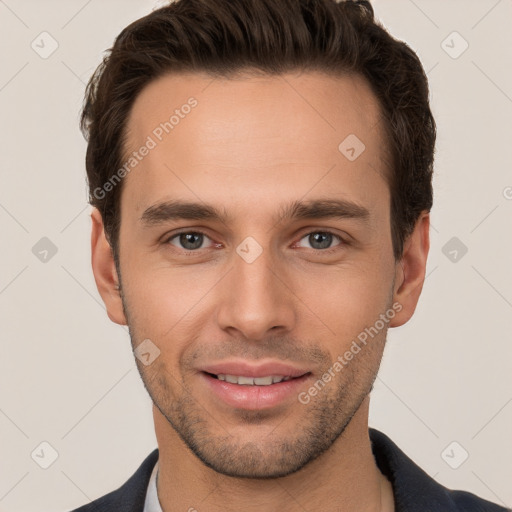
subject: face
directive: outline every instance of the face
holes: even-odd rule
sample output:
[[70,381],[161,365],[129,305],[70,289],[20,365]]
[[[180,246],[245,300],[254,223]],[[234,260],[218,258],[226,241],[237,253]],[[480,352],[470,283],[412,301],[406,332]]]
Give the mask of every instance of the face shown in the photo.
[[331,77],[313,73],[220,80],[197,74],[165,76],[149,84],[137,98],[128,121],[127,154],[145,153],[124,178],[121,208],[119,277],[121,284],[122,314],[116,302],[108,303],[109,315],[115,321],[128,323],[133,347],[149,347],[151,364],[136,361],[144,384],[161,415],[199,459],[218,472],[229,475],[261,478],[281,476],[295,472],[324,452],[336,441],[369,393],[379,368],[387,330],[403,305],[396,305],[399,268],[393,257],[385,147],[378,104],[364,79],[357,77]]

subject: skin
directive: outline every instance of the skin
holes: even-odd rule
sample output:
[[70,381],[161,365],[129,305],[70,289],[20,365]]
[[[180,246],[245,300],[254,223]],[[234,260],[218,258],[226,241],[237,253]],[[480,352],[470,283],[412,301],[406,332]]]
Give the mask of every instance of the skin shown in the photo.
[[[128,120],[127,151],[139,148],[154,129],[193,95],[199,104],[124,179],[121,207],[120,256],[118,273],[98,210],[92,212],[92,263],[95,279],[111,321],[129,326],[133,348],[149,337],[161,353],[148,367],[136,360],[143,381],[152,399],[159,454],[158,497],[165,512],[194,509],[213,511],[393,511],[392,485],[380,472],[373,457],[368,432],[369,395],[380,364],[388,327],[404,325],[413,314],[423,285],[429,245],[429,213],[423,212],[405,245],[402,260],[395,261],[392,249],[386,145],[377,101],[364,79],[356,76],[335,77],[311,72],[278,76],[246,76],[228,80],[197,74],[164,76],[151,83],[138,95]],[[278,360],[306,368],[312,373],[302,389],[307,391],[366,328],[373,325],[395,302],[402,307],[377,335],[305,406],[295,396],[270,409],[250,411],[228,406],[209,392],[198,373],[199,366],[235,357],[251,361]],[[171,199],[203,202],[222,208],[233,217],[228,222],[174,219],[148,228],[139,220],[146,207]],[[292,220],[279,218],[280,207],[290,201],[339,198],[361,205],[369,211],[367,222],[348,218]],[[367,147],[352,163],[337,148],[348,134],[355,134]],[[207,233],[196,253],[173,236],[180,228]],[[263,248],[260,257],[248,264],[235,250],[250,235]],[[328,230],[337,235],[327,241],[329,253],[308,235]]]

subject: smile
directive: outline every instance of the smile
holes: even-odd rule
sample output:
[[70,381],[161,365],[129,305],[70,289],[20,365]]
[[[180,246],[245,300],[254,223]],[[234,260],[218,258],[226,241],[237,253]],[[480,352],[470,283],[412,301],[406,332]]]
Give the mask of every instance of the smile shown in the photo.
[[229,383],[241,385],[246,385],[267,386],[284,381],[290,380],[293,378],[289,376],[276,375],[272,375],[261,377],[254,377],[240,376],[223,374],[213,375],[213,376],[222,381],[225,381]]
[[250,376],[227,374],[220,373],[216,374],[203,371],[198,374],[203,385],[215,400],[236,409],[256,410],[269,409],[287,403],[291,405],[298,400],[298,395],[312,377],[310,372],[298,376],[270,375],[254,377]]

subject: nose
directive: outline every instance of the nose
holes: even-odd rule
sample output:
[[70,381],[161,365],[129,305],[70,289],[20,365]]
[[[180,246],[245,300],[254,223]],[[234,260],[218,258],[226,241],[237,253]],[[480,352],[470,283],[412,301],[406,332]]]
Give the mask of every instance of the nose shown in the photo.
[[265,248],[257,259],[249,263],[237,254],[233,254],[233,267],[223,282],[222,291],[217,311],[218,327],[234,335],[252,340],[259,340],[270,334],[275,335],[278,331],[289,332],[293,330],[296,321],[295,298],[291,289],[284,262],[277,265],[269,250]]

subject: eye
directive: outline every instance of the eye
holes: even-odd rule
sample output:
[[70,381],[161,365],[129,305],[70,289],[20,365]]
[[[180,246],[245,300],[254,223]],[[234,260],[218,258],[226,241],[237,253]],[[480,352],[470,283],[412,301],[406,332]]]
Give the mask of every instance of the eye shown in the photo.
[[[310,233],[303,237],[299,243],[299,247],[305,247],[301,243],[302,240],[306,240],[310,245],[309,247],[315,250],[327,250],[335,247],[342,244],[344,242],[341,237],[332,233],[328,231],[315,231]],[[334,239],[338,239],[338,243],[333,246],[331,245]]]
[[[338,246],[346,243],[340,236],[328,231],[314,231],[307,234],[301,238],[297,245],[300,247],[304,247],[319,251],[328,252],[335,249]],[[194,252],[209,247],[204,243],[208,240],[212,241],[206,234],[200,231],[187,231],[172,235],[164,242],[182,250]],[[337,239],[337,244],[333,244]],[[304,245],[304,240],[308,245]]]
[[167,239],[166,243],[185,250],[190,251],[194,251],[202,248],[205,239],[210,239],[207,235],[201,232],[182,232],[174,235]]

